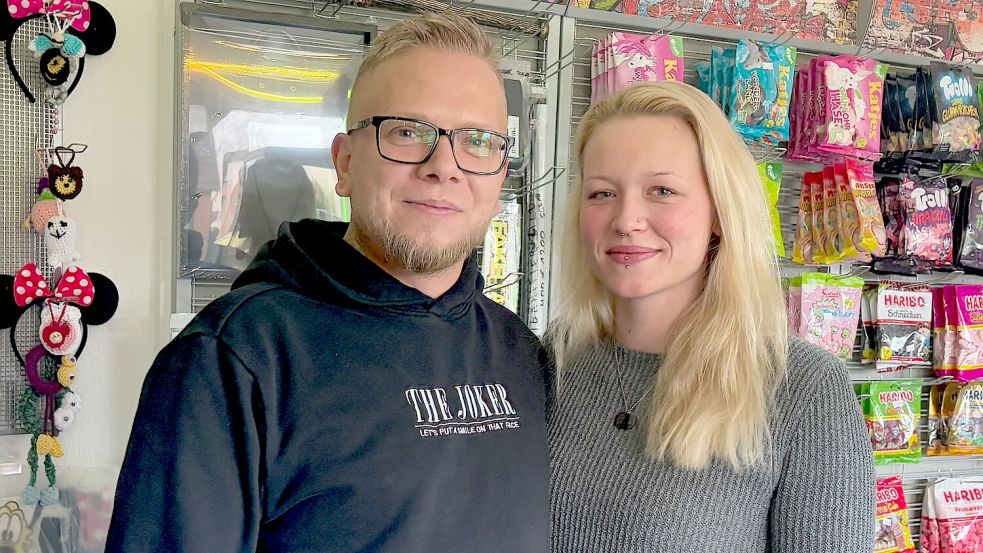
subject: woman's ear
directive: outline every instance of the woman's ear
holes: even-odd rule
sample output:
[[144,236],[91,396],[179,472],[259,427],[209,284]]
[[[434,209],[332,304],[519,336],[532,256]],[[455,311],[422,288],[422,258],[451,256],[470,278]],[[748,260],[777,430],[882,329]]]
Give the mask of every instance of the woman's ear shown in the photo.
[[108,321],[114,315],[119,303],[119,298],[118,291],[114,283],[107,277],[98,273],[89,273],[89,277],[92,282],[94,292],[94,296],[92,304],[81,309],[82,314],[81,321],[87,325],[100,325]]

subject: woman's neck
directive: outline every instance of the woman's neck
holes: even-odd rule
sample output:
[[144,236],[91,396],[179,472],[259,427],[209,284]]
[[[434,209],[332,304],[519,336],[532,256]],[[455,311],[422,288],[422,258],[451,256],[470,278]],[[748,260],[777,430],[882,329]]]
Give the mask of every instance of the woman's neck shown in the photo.
[[649,353],[663,354],[672,327],[683,313],[699,297],[701,282],[688,283],[641,298],[616,298],[614,309],[614,337],[617,342],[627,349]]

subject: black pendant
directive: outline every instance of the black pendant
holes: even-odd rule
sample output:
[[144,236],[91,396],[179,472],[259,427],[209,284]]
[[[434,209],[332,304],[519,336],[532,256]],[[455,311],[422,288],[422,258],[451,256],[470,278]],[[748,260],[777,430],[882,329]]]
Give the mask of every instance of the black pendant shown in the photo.
[[623,411],[617,414],[614,419],[613,423],[615,427],[621,430],[627,430],[631,429],[635,427],[635,420],[630,413]]

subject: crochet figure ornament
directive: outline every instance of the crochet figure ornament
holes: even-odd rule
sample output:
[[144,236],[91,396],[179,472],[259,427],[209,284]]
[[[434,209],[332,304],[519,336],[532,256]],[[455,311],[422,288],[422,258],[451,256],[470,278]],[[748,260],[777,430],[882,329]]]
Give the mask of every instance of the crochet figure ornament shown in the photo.
[[38,68],[46,86],[45,100],[52,105],[61,105],[79,84],[84,68],[85,55],[101,55],[110,49],[115,41],[116,27],[111,14],[100,4],[86,0],[5,0],[7,10],[0,10],[0,40],[4,40],[7,65],[19,87],[32,104],[36,101],[35,94],[27,87],[15,65],[12,52],[13,37],[24,23],[43,18],[48,22],[48,31],[37,35],[31,42],[29,47],[37,57]]
[[[114,314],[118,305],[118,292],[112,281],[99,273],[88,273],[73,265],[66,267],[56,286],[50,287],[36,264],[28,263],[15,275],[0,275],[0,328],[9,328],[11,349],[23,368],[28,384],[18,401],[18,412],[21,424],[32,436],[27,460],[31,470],[29,482],[21,497],[23,505],[53,505],[59,500],[54,459],[63,456],[63,450],[57,435],[72,424],[81,405],[81,398],[71,388],[76,379],[76,360],[84,350],[90,325],[99,325],[108,321]],[[41,343],[22,356],[16,340],[16,331],[19,320],[35,305],[41,309],[39,337]],[[38,488],[38,470],[42,458],[48,487]]]

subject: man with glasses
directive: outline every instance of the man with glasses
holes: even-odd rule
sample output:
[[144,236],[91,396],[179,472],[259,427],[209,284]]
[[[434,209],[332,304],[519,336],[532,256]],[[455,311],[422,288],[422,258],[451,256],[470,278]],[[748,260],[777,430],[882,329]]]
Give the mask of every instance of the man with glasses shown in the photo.
[[543,354],[537,340],[514,315],[483,296],[474,253],[495,213],[508,159],[506,103],[495,50],[484,33],[466,18],[448,13],[410,19],[386,30],[368,52],[353,86],[347,132],[337,136],[331,149],[338,174],[337,193],[351,199],[351,225],[309,220],[286,224],[236,282],[232,292],[213,302],[159,355],[146,379],[119,482],[107,551],[198,551],[425,552],[545,552],[549,549],[548,460],[544,419]]

